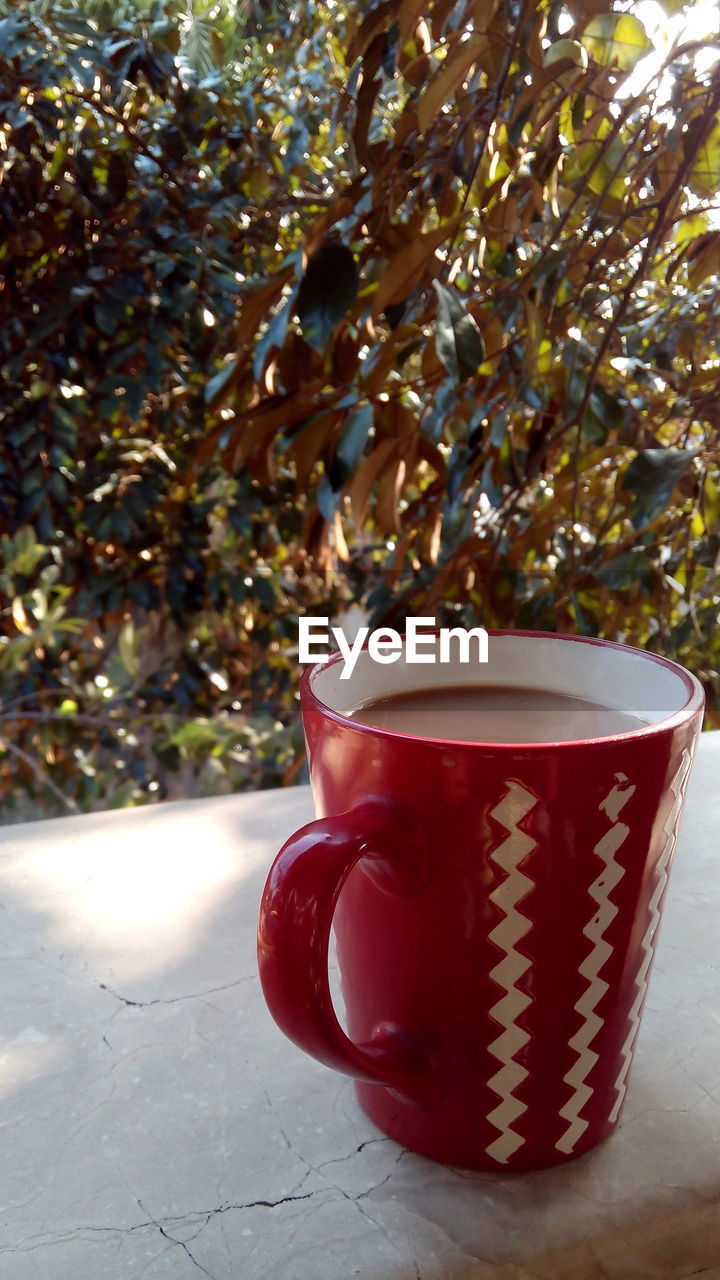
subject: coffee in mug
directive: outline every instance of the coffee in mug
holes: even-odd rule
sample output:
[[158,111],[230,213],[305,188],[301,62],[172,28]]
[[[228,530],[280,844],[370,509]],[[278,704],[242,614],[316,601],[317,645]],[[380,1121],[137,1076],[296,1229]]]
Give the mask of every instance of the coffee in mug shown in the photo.
[[511,686],[470,684],[422,688],[381,697],[362,704],[350,712],[352,720],[386,730],[438,739],[488,743],[553,742],[605,737],[644,727],[648,723],[641,717],[600,702],[549,690]]

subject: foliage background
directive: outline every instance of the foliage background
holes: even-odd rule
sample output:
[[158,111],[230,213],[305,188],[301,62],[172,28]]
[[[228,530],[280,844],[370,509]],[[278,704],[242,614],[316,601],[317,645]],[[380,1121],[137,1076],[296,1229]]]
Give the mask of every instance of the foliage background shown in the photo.
[[[0,411],[3,433],[0,449],[0,789],[5,819],[291,782],[303,774],[295,647],[299,612],[336,617],[354,601],[378,624],[400,625],[409,612],[467,625],[540,627],[617,638],[675,657],[697,673],[708,693],[708,725],[720,726],[718,352],[720,101],[717,38],[667,41],[644,78],[634,71],[652,46],[637,16],[608,0],[384,0],[373,7],[267,0],[70,6],[37,0],[0,7]],[[665,0],[668,23],[683,8]]]

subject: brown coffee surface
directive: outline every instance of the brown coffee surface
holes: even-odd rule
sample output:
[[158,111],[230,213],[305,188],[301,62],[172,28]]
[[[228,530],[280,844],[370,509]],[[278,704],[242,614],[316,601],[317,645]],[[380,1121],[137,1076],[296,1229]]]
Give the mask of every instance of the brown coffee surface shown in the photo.
[[370,701],[351,712],[351,718],[362,723],[401,733],[458,741],[498,743],[556,742],[610,736],[645,727],[647,722],[637,715],[580,697],[547,690],[499,685],[468,685],[436,687],[402,692]]

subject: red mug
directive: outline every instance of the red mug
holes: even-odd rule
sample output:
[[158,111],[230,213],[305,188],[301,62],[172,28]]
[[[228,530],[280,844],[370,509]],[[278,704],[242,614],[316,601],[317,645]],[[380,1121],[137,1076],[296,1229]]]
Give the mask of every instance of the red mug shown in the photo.
[[[360,1105],[381,1130],[403,1145],[437,1161],[474,1169],[523,1170],[550,1166],[580,1155],[612,1133],[622,1110],[704,698],[696,677],[667,659],[619,644],[581,637],[531,632],[490,632],[488,664],[420,666],[405,662],[405,650],[393,665],[377,665],[364,650],[348,680],[341,679],[342,657],[337,653],[304,672],[301,699],[317,818],[288,839],[268,875],[259,915],[258,952],[262,988],[271,1013],[288,1038],[325,1064],[355,1077]],[[640,729],[580,741],[488,744],[411,735],[354,722],[347,712],[373,698],[410,689],[482,683],[551,689],[634,712],[647,723]],[[328,947],[334,926],[347,1025],[343,1031],[333,1006],[328,974]]]

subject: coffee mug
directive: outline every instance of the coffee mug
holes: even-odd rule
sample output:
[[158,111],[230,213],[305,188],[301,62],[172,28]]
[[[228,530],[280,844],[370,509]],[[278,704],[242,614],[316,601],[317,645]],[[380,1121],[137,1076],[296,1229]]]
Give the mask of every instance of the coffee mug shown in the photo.
[[[406,1147],[435,1160],[472,1169],[523,1170],[554,1165],[584,1153],[611,1133],[623,1107],[694,748],[701,725],[704,695],[696,678],[669,660],[624,645],[582,637],[530,632],[490,632],[488,664],[417,665],[406,661],[405,650],[392,665],[378,665],[363,651],[349,679],[341,679],[342,657],[337,653],[304,672],[302,710],[317,819],[289,838],[270,870],[259,911],[258,956],[263,991],[271,1013],[288,1037],[320,1061],[355,1078],[360,1105],[381,1130]],[[415,689],[473,683],[544,689],[613,705],[642,717],[644,728],[579,741],[508,743],[453,741],[395,731],[353,721],[347,713],[371,699]],[[327,954],[334,927],[347,1030],[343,1030],[332,1003]]]

